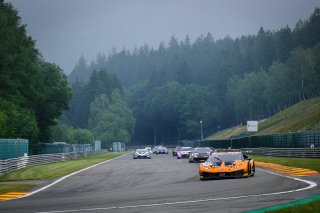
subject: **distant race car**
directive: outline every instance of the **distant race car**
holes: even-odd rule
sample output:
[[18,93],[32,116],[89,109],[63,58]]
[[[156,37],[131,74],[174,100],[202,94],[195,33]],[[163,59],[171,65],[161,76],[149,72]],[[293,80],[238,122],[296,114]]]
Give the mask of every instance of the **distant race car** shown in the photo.
[[158,146],[155,150],[155,154],[168,154],[168,149],[166,147],[162,146]]
[[149,153],[152,154],[153,154],[152,148],[150,147],[145,147],[146,151],[147,149]]
[[181,146],[179,146],[175,147],[173,150],[172,148],[172,153],[173,157],[177,156],[177,152],[181,149]]
[[133,159],[151,159],[151,155],[149,151],[150,150],[144,149],[137,149],[133,155]]
[[212,151],[211,149],[207,147],[202,147],[204,148],[195,148],[190,152],[189,157],[189,163],[199,162],[200,161],[204,161],[208,159]]
[[245,177],[254,176],[255,172],[255,165],[254,160],[249,158],[245,155],[240,152],[231,152],[225,151],[227,152],[215,152],[210,155],[206,162],[200,164],[199,173],[201,181],[202,180],[219,178],[230,177]]
[[181,147],[181,149],[177,151],[177,159],[186,158],[190,157],[189,156],[190,151],[191,152],[193,148],[191,147]]

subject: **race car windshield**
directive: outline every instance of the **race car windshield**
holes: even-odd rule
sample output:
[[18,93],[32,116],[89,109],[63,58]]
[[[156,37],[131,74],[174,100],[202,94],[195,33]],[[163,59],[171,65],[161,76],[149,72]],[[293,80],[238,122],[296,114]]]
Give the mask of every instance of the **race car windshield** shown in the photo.
[[192,147],[183,147],[179,150],[182,151],[187,151],[192,150]]
[[143,149],[135,151],[140,154],[140,153],[144,153],[148,151],[146,150]]
[[239,160],[243,160],[243,156],[240,154],[224,154],[220,155],[216,155],[210,156],[210,157],[207,161],[212,163],[217,162],[222,162],[220,161],[229,162]]
[[201,153],[207,153],[213,151],[210,149],[195,149],[194,152]]

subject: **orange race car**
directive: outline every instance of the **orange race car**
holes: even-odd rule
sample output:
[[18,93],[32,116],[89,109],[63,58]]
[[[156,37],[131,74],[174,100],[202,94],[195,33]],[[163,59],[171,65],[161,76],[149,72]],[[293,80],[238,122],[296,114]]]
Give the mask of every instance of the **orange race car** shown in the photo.
[[200,179],[202,180],[219,178],[228,177],[245,177],[254,176],[255,171],[255,167],[254,160],[249,158],[245,155],[240,152],[236,152],[232,151],[232,152],[225,151],[223,152],[215,152],[210,155],[206,162],[200,164],[199,175],[200,173]]

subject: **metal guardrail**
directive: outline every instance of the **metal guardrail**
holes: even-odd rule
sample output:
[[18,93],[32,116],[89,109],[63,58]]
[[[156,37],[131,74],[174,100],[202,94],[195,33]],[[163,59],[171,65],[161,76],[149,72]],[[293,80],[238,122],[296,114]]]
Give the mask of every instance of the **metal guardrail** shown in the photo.
[[243,136],[245,137],[240,136],[222,140],[205,140],[185,141],[183,142],[184,146],[188,146],[197,147],[197,146],[204,147],[225,148],[229,147],[237,149],[246,148],[258,148],[262,147],[279,148],[320,148],[320,131],[308,131],[306,132],[280,133],[267,135],[261,135]]
[[255,155],[272,156],[277,157],[281,157],[300,158],[320,158],[320,148],[272,148],[242,148],[241,150],[245,153]]
[[0,160],[0,175],[1,175],[10,171],[11,171],[23,168],[34,165],[38,165],[43,164],[57,162],[65,161],[69,160],[76,159],[79,157],[83,157],[96,154],[107,152],[107,150],[102,150],[98,151],[76,152],[65,153],[51,154],[35,155],[23,157],[6,159],[7,160]]

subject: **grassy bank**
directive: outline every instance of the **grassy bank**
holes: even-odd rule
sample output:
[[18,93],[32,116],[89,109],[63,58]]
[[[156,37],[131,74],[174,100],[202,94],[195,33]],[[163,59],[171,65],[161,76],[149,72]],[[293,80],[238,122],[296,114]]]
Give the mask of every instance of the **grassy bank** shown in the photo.
[[285,133],[290,131],[293,132],[299,131],[320,130],[320,98],[316,98],[302,101],[286,109],[266,120],[260,123],[259,124],[259,134]]
[[313,213],[320,212],[320,194],[304,199],[291,202],[270,207],[266,208],[249,211],[245,212],[246,213],[267,213],[265,212],[272,213],[293,213],[291,212],[298,213]]
[[309,169],[320,172],[320,159],[313,158],[315,159],[307,158],[290,158],[280,157],[260,156],[250,155],[255,161],[259,161],[262,162],[279,164],[281,165],[293,167],[304,168]]
[[320,212],[320,200],[316,200],[308,203],[296,206],[281,209],[270,211],[266,211],[269,213],[293,213],[293,212],[297,213],[301,212],[306,213],[313,213]]
[[124,152],[120,153],[106,153],[84,157],[79,158],[79,159],[61,162],[33,166],[13,171],[0,176],[0,194],[5,193],[11,191],[26,191],[30,190],[33,186],[29,184],[1,184],[1,182],[8,181],[13,181],[36,180],[51,180],[71,173],[90,166],[99,163],[119,156],[125,154]]
[[[265,134],[284,133],[302,131],[320,130],[320,97],[299,102],[285,109],[269,118],[259,121],[259,132],[255,133],[258,135]],[[235,126],[218,132],[205,139],[211,140],[215,140],[228,139],[233,136],[237,136],[241,134],[248,134],[245,123],[243,126]]]

